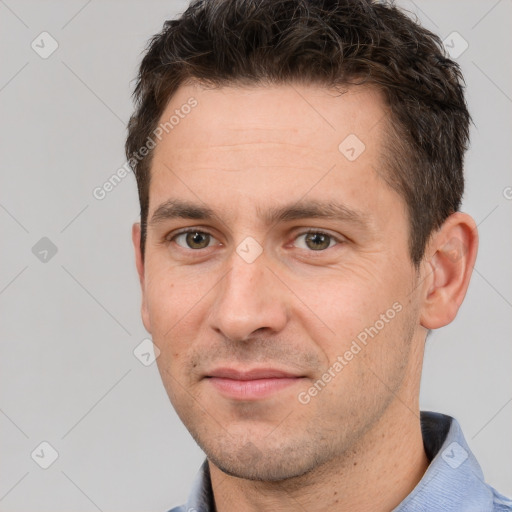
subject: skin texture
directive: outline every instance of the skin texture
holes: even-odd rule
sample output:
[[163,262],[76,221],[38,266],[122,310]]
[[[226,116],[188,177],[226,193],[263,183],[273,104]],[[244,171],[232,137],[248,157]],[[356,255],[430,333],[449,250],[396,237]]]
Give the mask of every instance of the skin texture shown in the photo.
[[[144,261],[139,251],[140,225],[133,226],[133,239],[142,292],[142,319],[160,353],[157,363],[166,390],[181,420],[208,456],[217,511],[298,510],[390,510],[399,504],[420,480],[428,465],[421,438],[418,397],[426,332],[452,322],[466,292],[477,249],[476,225],[470,216],[456,212],[433,234],[419,269],[411,263],[408,248],[408,219],[404,200],[383,181],[385,166],[381,156],[389,117],[379,92],[355,86],[342,94],[316,86],[295,85],[207,88],[193,83],[180,88],[161,117],[163,122],[193,96],[198,105],[158,142],[152,161],[147,239]],[[239,369],[278,368],[300,377],[289,386],[263,398],[242,400],[226,397],[213,386],[208,374],[219,366]],[[268,210],[307,200],[314,203],[339,202],[364,220],[311,218],[265,222]],[[153,218],[158,207],[173,198],[212,208],[218,219]],[[364,151],[351,162],[338,147],[352,133],[366,145]],[[359,335],[373,325],[377,331],[351,358],[345,356]],[[307,391],[331,368],[331,380],[316,393]],[[251,254],[259,247],[262,252],[250,263],[236,251],[240,246]],[[173,237],[183,227],[199,231],[199,238]],[[328,236],[308,240],[307,230],[316,230]],[[340,355],[346,363],[339,372],[332,369]],[[311,400],[303,404],[298,397],[307,394]],[[259,245],[245,245],[249,236]]]

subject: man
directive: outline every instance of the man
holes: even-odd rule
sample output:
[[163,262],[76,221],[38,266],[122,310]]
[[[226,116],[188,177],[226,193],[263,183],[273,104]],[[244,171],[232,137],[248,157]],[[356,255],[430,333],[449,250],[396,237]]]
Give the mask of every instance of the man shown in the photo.
[[180,19],[167,21],[162,32],[153,38],[142,62],[135,92],[137,110],[130,120],[126,151],[137,178],[142,222],[133,226],[133,239],[142,291],[142,319],[160,352],[158,367],[169,398],[186,427],[207,456],[186,505],[174,511],[420,511],[477,511],[512,510],[512,502],[487,485],[455,419],[444,415],[419,411],[419,387],[426,334],[453,321],[465,296],[479,245],[474,219],[459,211],[464,184],[462,171],[470,121],[458,66],[444,55],[439,39],[392,6],[361,0],[208,0],[193,2]]

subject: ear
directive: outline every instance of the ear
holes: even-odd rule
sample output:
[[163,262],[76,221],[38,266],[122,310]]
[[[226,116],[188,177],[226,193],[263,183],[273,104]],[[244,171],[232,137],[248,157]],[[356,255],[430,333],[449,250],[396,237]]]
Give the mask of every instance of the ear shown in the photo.
[[428,329],[436,329],[446,325],[453,321],[466,294],[477,254],[478,244],[478,236],[476,223],[471,216],[461,212],[456,212],[446,219],[441,228],[432,235],[427,246],[424,262],[427,275],[423,289],[423,303],[420,321],[422,326]]
[[132,240],[134,248],[136,267],[141,287],[142,295],[141,315],[144,326],[149,333],[151,333],[148,308],[147,307],[145,284],[145,275],[144,258],[143,258],[140,244],[141,236],[141,227],[139,222],[132,225]]

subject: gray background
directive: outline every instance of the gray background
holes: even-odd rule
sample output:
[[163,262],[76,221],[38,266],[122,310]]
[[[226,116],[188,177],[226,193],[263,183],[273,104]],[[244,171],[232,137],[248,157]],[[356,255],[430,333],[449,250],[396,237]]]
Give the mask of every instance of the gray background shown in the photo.
[[[133,260],[129,229],[139,216],[135,182],[131,173],[100,202],[91,194],[124,164],[125,125],[132,110],[130,95],[140,55],[149,37],[160,30],[164,20],[185,9],[185,1],[46,1],[0,0],[0,32],[2,60],[0,71],[1,168],[0,215],[3,248],[0,269],[0,346],[0,511],[163,511],[184,501],[203,456],[175,414],[164,391],[155,364],[145,367],[132,352],[146,336],[139,314],[140,293]],[[459,419],[468,442],[480,462],[488,481],[505,494],[512,494],[512,429],[511,337],[512,273],[511,185],[512,73],[510,64],[512,1],[461,1],[400,2],[443,39],[456,30],[470,46],[458,58],[466,77],[468,100],[476,126],[472,130],[472,146],[467,158],[467,188],[464,207],[478,222],[482,244],[468,295],[455,322],[428,338],[421,396],[421,408],[448,413]],[[47,469],[42,469],[30,455],[45,440],[58,452],[58,459]],[[45,60],[30,45],[46,30],[60,46]],[[50,451],[39,448],[39,462],[49,461]],[[59,251],[53,256],[49,249],[42,237],[48,237]],[[464,43],[457,38],[453,44],[459,51]]]

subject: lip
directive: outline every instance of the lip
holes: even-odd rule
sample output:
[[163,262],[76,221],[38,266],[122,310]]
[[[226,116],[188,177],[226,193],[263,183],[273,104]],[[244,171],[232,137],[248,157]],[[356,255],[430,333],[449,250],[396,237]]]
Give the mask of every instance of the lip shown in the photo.
[[228,398],[240,400],[256,400],[265,398],[275,394],[282,390],[302,381],[304,377],[300,375],[295,375],[289,372],[277,369],[269,368],[258,368],[247,370],[241,370],[230,368],[219,368],[209,373],[206,377],[207,381],[218,391],[223,395]]
[[239,369],[225,367],[216,369],[208,373],[206,377],[212,377],[245,381],[262,379],[281,378],[297,378],[302,376],[274,368],[255,368],[247,370],[237,370]]

